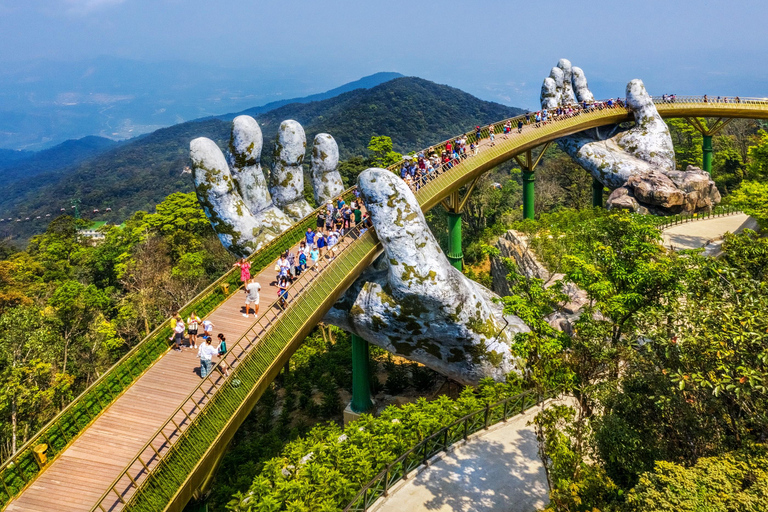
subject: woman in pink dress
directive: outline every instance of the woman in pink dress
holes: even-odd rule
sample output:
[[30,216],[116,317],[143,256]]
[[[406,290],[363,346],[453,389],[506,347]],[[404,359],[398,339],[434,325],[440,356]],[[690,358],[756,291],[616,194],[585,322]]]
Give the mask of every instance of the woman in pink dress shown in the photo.
[[250,264],[245,258],[241,258],[240,260],[233,265],[234,266],[240,267],[241,273],[241,282],[246,283],[250,278]]

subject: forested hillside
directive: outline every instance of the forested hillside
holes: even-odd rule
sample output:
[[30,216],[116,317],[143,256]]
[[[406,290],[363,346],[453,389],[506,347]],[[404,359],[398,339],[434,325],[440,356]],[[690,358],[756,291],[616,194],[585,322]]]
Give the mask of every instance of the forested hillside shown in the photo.
[[[150,210],[171,192],[194,190],[191,176],[181,172],[188,163],[189,140],[205,135],[225,147],[229,137],[230,123],[215,118],[202,121],[190,122],[159,130],[113,149],[62,172],[41,175],[11,184],[0,199],[0,218],[9,216],[34,218],[38,215],[57,214],[61,207],[69,207],[70,198],[80,198],[84,213],[97,208],[101,210],[98,220],[122,221],[138,210]],[[331,133],[339,144],[342,159],[364,154],[372,135],[387,135],[392,138],[395,150],[403,152],[422,148],[464,131],[477,124],[482,124],[518,114],[518,109],[480,100],[457,89],[412,77],[394,79],[369,90],[359,89],[326,100],[304,104],[290,104],[257,116],[263,130],[266,143],[264,160],[268,167],[273,139],[281,120],[294,119],[304,125],[310,145],[315,134],[323,132]],[[25,238],[45,228],[44,221],[30,221],[6,225],[5,233],[14,238]],[[107,206],[112,209],[111,214],[103,214]]]

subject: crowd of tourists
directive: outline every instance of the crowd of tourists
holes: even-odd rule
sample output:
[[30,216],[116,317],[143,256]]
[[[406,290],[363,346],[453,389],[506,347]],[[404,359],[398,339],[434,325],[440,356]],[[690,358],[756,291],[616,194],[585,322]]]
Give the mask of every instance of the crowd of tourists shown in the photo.
[[202,321],[196,313],[192,311],[185,323],[179,312],[175,312],[170,322],[173,333],[170,339],[173,343],[173,350],[181,352],[185,339],[185,331],[187,335],[187,346],[192,349],[197,349],[200,362],[200,377],[205,378],[210,372],[213,364],[212,360],[213,356],[217,356],[221,359],[219,367],[224,375],[228,377],[229,369],[223,357],[227,352],[226,340],[223,333],[218,333],[216,343],[213,342],[213,323],[208,319]]
[[[298,247],[284,252],[277,261],[274,268],[276,276],[271,285],[277,287],[277,305],[284,310],[288,306],[289,289],[296,279],[308,270],[318,271],[320,262],[324,260],[330,261],[336,257],[342,237],[348,234],[360,235],[372,227],[372,222],[356,190],[354,199],[348,204],[341,198],[327,203],[326,207],[318,212],[315,229],[309,227]],[[230,373],[224,357],[227,353],[226,339],[223,333],[219,333],[216,340],[213,339],[213,323],[208,319],[202,320],[193,311],[185,321],[177,311],[171,319],[173,350],[181,351],[184,346],[197,351],[200,362],[200,375],[203,379],[209,374],[213,366],[213,357],[219,357],[219,368],[226,377]],[[245,296],[243,316],[257,318],[259,313],[261,285],[250,273],[251,263],[243,257],[234,264],[239,270]]]

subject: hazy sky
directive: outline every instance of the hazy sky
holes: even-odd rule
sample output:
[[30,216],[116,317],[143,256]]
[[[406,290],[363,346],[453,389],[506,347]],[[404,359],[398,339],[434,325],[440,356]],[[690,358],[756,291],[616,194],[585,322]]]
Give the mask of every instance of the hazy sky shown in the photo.
[[360,0],[315,1],[277,0],[267,1],[197,0],[0,0],[0,62],[45,58],[55,60],[79,60],[105,55],[152,62],[179,61],[209,65],[214,64],[313,77],[319,92],[377,71],[396,71],[459,87],[480,97],[529,108],[537,103],[541,81],[562,56],[584,69],[597,97],[621,95],[628,79],[642,78],[652,93],[752,95],[768,96],[768,68],[765,64],[768,6],[765,1],[706,1],[646,0],[642,2],[481,0],[467,1],[390,0],[375,2]]

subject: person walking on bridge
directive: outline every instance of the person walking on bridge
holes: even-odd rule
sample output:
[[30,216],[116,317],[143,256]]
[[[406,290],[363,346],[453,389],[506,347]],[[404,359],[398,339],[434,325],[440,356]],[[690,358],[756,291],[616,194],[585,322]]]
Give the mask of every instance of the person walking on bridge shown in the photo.
[[201,344],[198,350],[198,356],[200,360],[200,374],[201,378],[205,378],[210,373],[212,365],[212,357],[218,354],[216,347],[212,346],[210,336],[205,338],[205,342]]
[[245,304],[245,313],[243,316],[247,318],[249,313],[250,305],[253,304],[254,313],[254,317],[257,317],[259,309],[259,293],[262,286],[252,278],[245,288],[246,297]]

